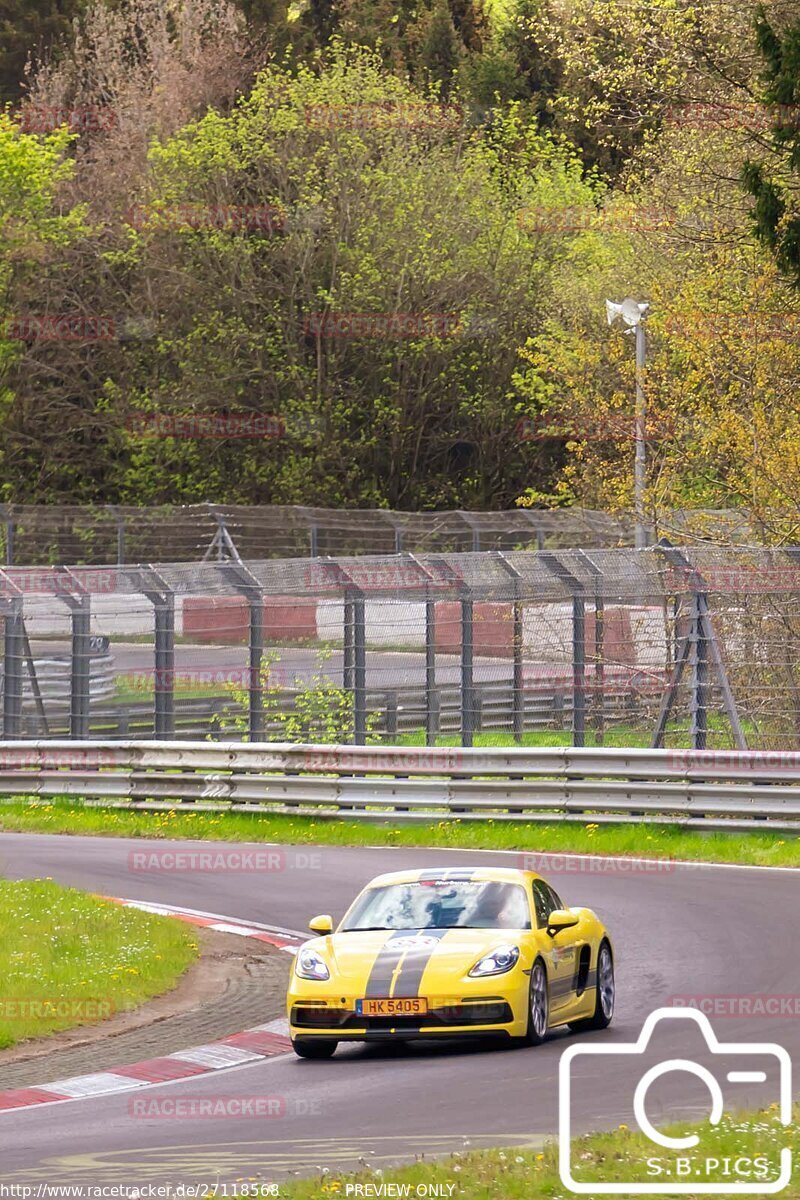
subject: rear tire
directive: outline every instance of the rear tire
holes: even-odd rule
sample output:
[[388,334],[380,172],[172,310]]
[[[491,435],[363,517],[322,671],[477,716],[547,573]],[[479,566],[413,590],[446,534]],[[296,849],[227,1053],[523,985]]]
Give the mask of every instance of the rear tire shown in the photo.
[[604,939],[599,947],[595,992],[595,1011],[592,1017],[570,1023],[570,1028],[577,1032],[606,1029],[613,1019],[615,1004],[615,980],[613,958],[609,943]]
[[537,958],[531,971],[528,1010],[528,1023],[526,1033],[521,1040],[524,1044],[531,1046],[540,1045],[545,1039],[548,1030],[549,1014],[549,992],[547,976],[543,961]]
[[298,1057],[309,1059],[330,1059],[334,1054],[339,1044],[336,1040],[309,1038],[292,1039],[292,1048]]

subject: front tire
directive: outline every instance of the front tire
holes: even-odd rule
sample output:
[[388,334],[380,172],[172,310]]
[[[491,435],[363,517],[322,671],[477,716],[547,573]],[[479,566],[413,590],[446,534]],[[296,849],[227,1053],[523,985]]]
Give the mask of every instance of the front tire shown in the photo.
[[308,1059],[330,1059],[334,1054],[339,1044],[336,1040],[310,1038],[292,1039],[292,1048],[297,1056]]
[[616,989],[613,959],[609,943],[605,940],[601,943],[598,953],[595,994],[596,994],[594,1016],[570,1024],[570,1028],[577,1032],[605,1029],[610,1025],[614,1014]]
[[531,1046],[540,1045],[545,1039],[547,1033],[549,1018],[549,991],[546,971],[542,960],[537,958],[531,971],[528,1010],[528,1022],[526,1034],[522,1040],[524,1044]]

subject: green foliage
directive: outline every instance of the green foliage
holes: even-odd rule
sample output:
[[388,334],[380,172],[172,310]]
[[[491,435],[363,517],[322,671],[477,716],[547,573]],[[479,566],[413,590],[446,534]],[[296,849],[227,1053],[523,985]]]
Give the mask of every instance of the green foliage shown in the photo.
[[[307,680],[297,676],[291,689],[271,684],[271,669],[279,658],[268,654],[264,656],[260,679],[264,717],[266,724],[277,724],[279,731],[275,740],[280,742],[345,744],[352,742],[354,734],[353,696],[350,691],[337,686],[323,670],[324,663],[331,657],[330,647],[319,652],[316,671]],[[245,735],[248,728],[247,708],[249,697],[248,691],[234,686],[229,689],[238,710],[221,718],[220,727],[223,731],[233,729]],[[379,713],[367,713],[367,743],[381,740],[375,731],[379,720]]]

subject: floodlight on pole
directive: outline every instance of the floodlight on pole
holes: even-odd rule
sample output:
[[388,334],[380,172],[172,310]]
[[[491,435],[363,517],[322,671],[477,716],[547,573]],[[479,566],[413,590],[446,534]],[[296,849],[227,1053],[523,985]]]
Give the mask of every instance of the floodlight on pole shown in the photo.
[[644,322],[650,307],[648,303],[626,298],[621,304],[606,300],[606,313],[609,326],[613,326],[619,318],[628,327],[626,332],[633,331],[635,336],[636,354],[635,456],[634,465],[634,503],[636,523],[635,530],[635,547],[642,548],[648,544],[645,522],[644,499],[646,476],[646,400],[644,386],[646,359],[646,340]]

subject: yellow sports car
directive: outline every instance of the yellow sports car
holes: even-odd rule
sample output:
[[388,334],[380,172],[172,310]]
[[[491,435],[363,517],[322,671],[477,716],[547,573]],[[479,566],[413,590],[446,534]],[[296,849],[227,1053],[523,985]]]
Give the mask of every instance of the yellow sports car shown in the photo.
[[309,925],[317,937],[303,944],[295,957],[287,1000],[292,1045],[301,1058],[328,1058],[334,1053],[339,1041],[375,1041],[498,1035],[528,1045],[540,1044],[549,1028],[568,1024],[574,1029],[603,1029],[612,1022],[615,998],[614,957],[609,934],[593,912],[584,908],[567,909],[553,889],[533,871],[491,868],[401,871],[377,877],[359,894],[334,933],[331,916],[317,916]]

